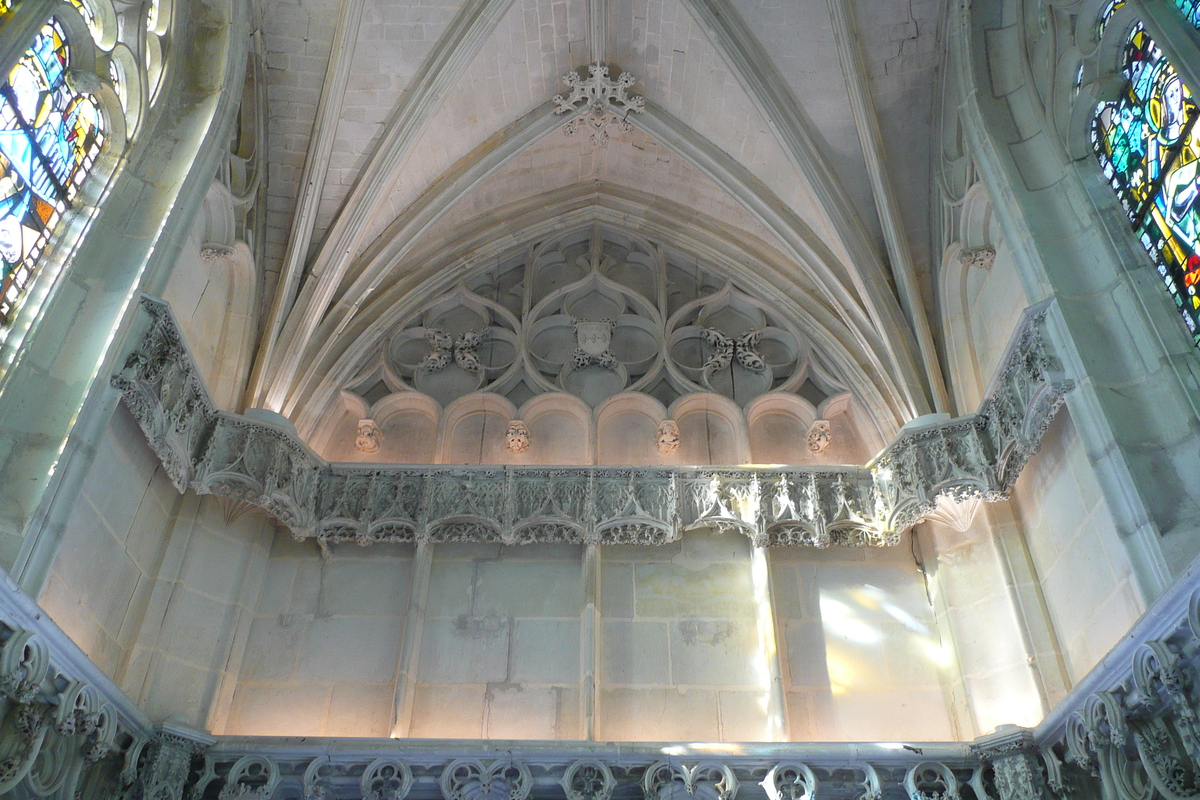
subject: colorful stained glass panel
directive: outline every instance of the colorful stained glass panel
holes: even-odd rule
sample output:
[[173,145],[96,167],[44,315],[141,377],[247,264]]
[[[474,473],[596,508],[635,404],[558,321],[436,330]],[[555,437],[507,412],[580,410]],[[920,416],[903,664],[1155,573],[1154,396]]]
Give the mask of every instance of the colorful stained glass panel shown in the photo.
[[1189,23],[1200,29],[1200,0],[1175,0],[1175,3]]
[[103,143],[98,110],[94,98],[71,88],[68,78],[71,48],[57,20],[49,21],[0,87],[0,295],[0,322],[8,323],[35,273],[36,265],[63,213],[74,200],[83,181],[93,165]]
[[1099,16],[1099,23],[1098,38],[1102,35],[1113,15],[1116,11],[1125,5],[1126,0],[1110,0],[1102,10]]
[[1200,127],[1194,125],[1200,112],[1190,92],[1142,26],[1136,26],[1130,34],[1123,54],[1123,70],[1127,83],[1117,101],[1099,105],[1093,124],[1092,142],[1105,176],[1120,200],[1136,233],[1155,263],[1196,344],[1200,347],[1200,252],[1200,206],[1196,202],[1200,187]]

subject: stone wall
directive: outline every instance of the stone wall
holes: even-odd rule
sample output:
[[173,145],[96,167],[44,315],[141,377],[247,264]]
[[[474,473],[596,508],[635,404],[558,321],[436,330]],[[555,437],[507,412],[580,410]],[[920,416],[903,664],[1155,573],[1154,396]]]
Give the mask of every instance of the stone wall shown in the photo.
[[[952,513],[924,523],[919,543],[930,579],[939,628],[944,632],[947,655],[953,657],[957,668],[952,670],[951,692],[963,739],[984,734],[1000,724],[1037,725],[1045,713],[1018,612],[1014,605],[1005,549],[994,535],[988,508],[955,508]],[[1011,533],[1017,538],[1023,535],[1019,529]]]
[[768,726],[767,664],[758,629],[749,541],[744,537],[695,533],[662,547],[611,547],[603,549],[600,579],[600,660],[597,738],[605,740],[635,740],[758,741],[776,738]]
[[38,603],[105,673],[121,684],[155,578],[164,558],[169,534],[182,501],[130,413],[120,405],[98,447],[96,458],[70,515],[56,561]]
[[[947,699],[948,672],[921,577],[907,548],[778,549],[756,554],[745,537],[694,532],[662,547],[601,547],[594,563],[576,546],[431,545],[425,611],[409,616],[409,600],[422,557],[403,547],[336,545],[326,560],[313,545],[277,536],[226,727],[214,732],[231,734],[387,736],[398,729],[415,738],[584,739],[609,741],[667,741],[868,740],[901,736],[915,740],[946,740],[955,737]],[[783,657],[787,721],[771,692],[777,636]],[[595,563],[596,638],[590,639],[590,569]],[[406,624],[420,625],[419,647],[406,637]],[[589,714],[592,665],[596,679],[594,720]],[[407,666],[415,680],[396,687]]]
[[497,545],[436,545],[430,576],[427,611],[416,669],[417,678],[409,730],[412,737],[569,739],[584,738],[580,717],[580,626],[584,600],[580,548],[573,546],[502,547]]
[[412,547],[387,545],[365,550],[351,545],[336,547],[332,558],[321,559],[313,542],[297,543],[284,534],[275,539],[226,727],[221,732],[229,734],[383,736],[389,735],[400,646],[403,636],[412,572]]
[[786,692],[788,723],[792,740],[865,741],[896,738],[918,741],[959,739],[951,718],[948,692],[950,659],[935,622],[923,579],[913,559],[907,536],[894,548],[772,549],[771,554],[776,623],[783,658],[782,677]]
[[1048,431],[1040,454],[1031,460],[1014,488],[1013,503],[1024,531],[1070,679],[1073,683],[1086,674],[1128,630],[1144,609],[1128,555],[1115,526],[1108,505],[1101,492],[1096,475],[1069,414],[1060,414]]
[[152,719],[181,716],[194,726],[222,726],[262,581],[274,524],[258,510],[226,504],[216,498],[177,494],[133,420],[122,406],[113,417],[68,522],[64,538],[39,601],[55,621]]

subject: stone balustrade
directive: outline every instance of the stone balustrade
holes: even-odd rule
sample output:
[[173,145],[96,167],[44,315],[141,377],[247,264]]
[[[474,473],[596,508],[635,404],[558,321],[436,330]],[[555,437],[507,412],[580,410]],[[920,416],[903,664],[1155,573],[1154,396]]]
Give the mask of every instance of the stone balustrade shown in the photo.
[[233,498],[263,508],[287,526],[298,539],[315,538],[323,547],[332,542],[449,542],[659,544],[677,539],[684,530],[704,527],[744,533],[759,546],[888,545],[935,506],[939,496],[1004,498],[1072,386],[1043,336],[1048,302],[1027,309],[978,413],[906,429],[868,465],[840,467],[468,467],[329,464],[309,449],[286,423],[216,410],[167,304],[143,296],[143,332],[113,381],[178,489]]
[[447,743],[227,738],[205,752],[203,769],[192,788],[194,798],[320,799],[365,797],[374,800],[459,800],[561,798],[568,800],[611,800],[617,798],[732,800],[737,797],[782,800],[909,798],[923,800],[958,797],[959,788],[978,783],[982,764],[966,744],[942,744],[919,747],[898,744],[756,745],[716,745],[701,747],[643,743],[625,745],[561,742],[525,742]]
[[177,798],[190,769],[192,758],[216,741],[205,734],[169,724],[155,726],[11,580],[4,576],[0,588],[0,797],[107,798],[124,796],[146,798]]

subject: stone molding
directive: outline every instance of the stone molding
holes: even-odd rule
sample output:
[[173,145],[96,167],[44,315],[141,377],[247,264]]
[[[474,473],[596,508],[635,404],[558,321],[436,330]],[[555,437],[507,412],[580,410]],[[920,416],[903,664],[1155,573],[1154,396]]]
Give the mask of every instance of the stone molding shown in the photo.
[[759,546],[880,546],[898,543],[899,534],[936,508],[938,497],[1004,499],[1073,385],[1064,375],[1043,334],[1049,301],[1027,309],[978,413],[906,429],[868,465],[836,468],[506,467],[331,465],[312,452],[289,426],[216,410],[167,303],[142,297],[144,330],[113,380],[177,489],[237,499],[263,509],[287,526],[297,539],[315,538],[323,548],[332,543],[479,541],[515,544],[554,542],[601,544],[660,544],[678,539],[683,531],[704,527],[747,535]]

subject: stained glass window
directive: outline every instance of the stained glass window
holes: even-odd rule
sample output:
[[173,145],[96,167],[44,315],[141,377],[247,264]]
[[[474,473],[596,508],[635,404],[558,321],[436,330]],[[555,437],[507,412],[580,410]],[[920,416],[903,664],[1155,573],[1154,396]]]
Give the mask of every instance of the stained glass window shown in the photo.
[[82,0],[70,0],[71,5],[77,10],[89,26],[92,27],[95,25],[95,18],[93,13]]
[[1195,27],[1200,28],[1200,0],[1175,0],[1175,4],[1183,13],[1186,19]]
[[1110,0],[1101,12],[1099,16],[1099,24],[1098,37],[1102,35],[1107,25],[1116,11],[1125,5],[1126,0]]
[[95,98],[72,89],[66,76],[70,63],[70,45],[57,20],[46,24],[0,88],[0,324],[9,323],[36,270],[37,263],[62,215],[73,202],[103,143],[99,114]]
[[1140,24],[1130,33],[1123,52],[1123,73],[1128,81],[1117,101],[1100,105],[1093,123],[1092,142],[1104,173],[1125,209],[1132,226],[1155,263],[1196,344],[1200,347],[1200,301],[1196,284],[1200,282],[1200,205],[1195,202],[1200,188],[1200,131],[1194,126],[1200,111],[1187,87]]

